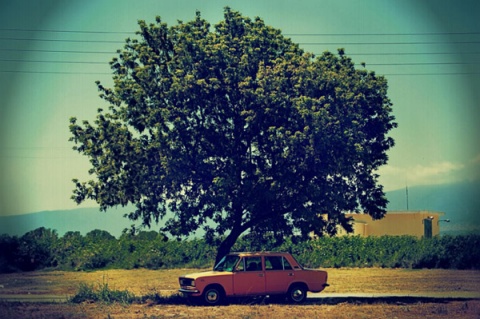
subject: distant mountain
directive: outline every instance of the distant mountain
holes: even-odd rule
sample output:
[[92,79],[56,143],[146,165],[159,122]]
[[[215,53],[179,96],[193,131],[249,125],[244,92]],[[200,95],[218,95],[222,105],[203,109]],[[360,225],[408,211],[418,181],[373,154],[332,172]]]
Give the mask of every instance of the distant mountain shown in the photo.
[[[440,227],[441,234],[451,234],[453,235],[463,233],[480,233],[480,181],[454,184],[440,185],[419,186],[408,188],[408,210],[414,211],[419,210],[427,210],[444,212],[445,214],[442,219],[451,221],[449,223],[443,222]],[[407,210],[407,193],[406,188],[389,192],[385,193],[390,202],[387,207],[387,211],[399,211]]]
[[[84,235],[90,231],[96,229],[105,230],[117,238],[121,235],[123,229],[128,228],[133,224],[139,225],[139,221],[135,223],[122,216],[131,211],[131,207],[110,209],[103,213],[97,208],[82,208],[70,210],[46,211],[22,215],[0,216],[0,234],[21,236],[27,232],[40,227],[55,229],[61,237],[68,231],[78,231]],[[428,210],[444,212],[443,219],[450,219],[449,223],[441,223],[440,234],[461,234],[474,232],[480,234],[480,182],[470,183],[427,186],[420,186],[408,188],[408,210]],[[386,209],[390,211],[407,210],[407,203],[406,188],[385,193],[390,202]],[[158,230],[159,226],[153,225],[151,230]]]
[[117,238],[121,235],[123,229],[128,228],[135,223],[122,216],[131,211],[127,208],[115,208],[102,212],[97,208],[78,208],[80,209],[67,210],[45,211],[34,213],[20,215],[0,216],[0,234],[6,234],[20,236],[39,227],[43,227],[56,230],[61,237],[68,231],[78,231],[84,235],[92,230],[96,229],[105,230]]

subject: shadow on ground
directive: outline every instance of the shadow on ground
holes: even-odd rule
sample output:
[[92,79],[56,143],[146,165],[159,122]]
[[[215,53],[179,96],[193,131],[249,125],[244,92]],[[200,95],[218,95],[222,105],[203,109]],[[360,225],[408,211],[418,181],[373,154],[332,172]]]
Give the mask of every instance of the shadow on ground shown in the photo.
[[405,304],[428,303],[447,303],[455,301],[465,301],[474,300],[477,298],[454,298],[430,297],[408,296],[386,296],[384,297],[334,297],[312,298],[307,299],[306,304],[317,304],[336,305],[344,303],[357,304],[396,304],[400,305]]
[[[445,304],[450,302],[461,301],[479,300],[479,298],[471,297],[440,297],[418,296],[327,296],[325,297],[309,297],[302,305],[335,305],[348,303],[357,305],[368,304],[388,304],[399,305],[423,303],[432,303]],[[66,303],[74,301],[70,298],[65,296],[43,295],[0,295],[0,303]],[[143,296],[131,301],[131,303],[147,304],[152,305],[199,305],[199,301],[189,300],[178,295],[166,296],[153,295],[155,296]],[[290,304],[281,297],[258,297],[256,298],[249,298],[229,299],[227,304],[232,305],[258,305],[281,304]],[[97,302],[93,300],[82,300],[82,302]]]

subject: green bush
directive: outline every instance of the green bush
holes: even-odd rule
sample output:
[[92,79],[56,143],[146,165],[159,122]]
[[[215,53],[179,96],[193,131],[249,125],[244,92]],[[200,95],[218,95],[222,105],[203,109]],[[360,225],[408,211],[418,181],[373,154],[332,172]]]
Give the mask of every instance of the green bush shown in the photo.
[[[135,234],[125,233],[117,239],[104,231],[93,231],[84,236],[77,232],[70,232],[59,238],[55,232],[41,227],[19,238],[0,235],[0,272],[54,268],[66,270],[90,270],[110,268],[127,269],[139,268],[158,269],[186,267],[191,268],[201,268],[212,267],[216,256],[217,246],[208,244],[204,239],[194,239],[181,241],[169,240],[163,234],[153,231]],[[296,238],[286,238],[280,243],[276,237],[268,233],[262,234],[242,236],[233,247],[233,251],[286,251],[292,253],[303,266],[312,268],[357,267],[422,268],[480,269],[480,235],[446,236],[419,239],[411,236],[392,236],[370,237],[351,236],[335,237],[322,237],[314,240],[300,241]]]

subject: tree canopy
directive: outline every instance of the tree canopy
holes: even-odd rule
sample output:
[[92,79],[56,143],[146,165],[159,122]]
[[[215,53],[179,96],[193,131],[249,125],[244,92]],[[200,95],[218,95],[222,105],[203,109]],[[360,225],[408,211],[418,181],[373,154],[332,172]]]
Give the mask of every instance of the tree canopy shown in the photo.
[[250,229],[271,231],[280,236],[295,234],[306,238],[310,232],[335,234],[337,225],[351,230],[350,222],[344,215],[344,211],[363,211],[376,218],[384,216],[387,202],[375,171],[388,160],[386,153],[395,143],[387,134],[396,125],[387,93],[387,79],[363,68],[358,69],[342,49],[336,54],[326,52],[317,57],[304,51],[278,30],[267,25],[260,18],[250,19],[226,7],[223,20],[213,27],[197,13],[194,20],[169,27],[158,17],[152,25],[139,20],[138,39],[127,39],[124,47],[111,62],[114,84],[112,89],[97,83],[101,98],[108,103],[108,110],[99,109],[94,123],[71,118],[70,129],[76,150],[90,159],[92,180],[84,182],[73,180],[76,186],[72,197],[78,204],[87,199],[94,199],[103,210],[116,205],[136,205],[128,217],[150,227],[171,212],[162,231],[182,238],[203,227],[207,238],[222,237],[218,255],[227,253],[241,234]]

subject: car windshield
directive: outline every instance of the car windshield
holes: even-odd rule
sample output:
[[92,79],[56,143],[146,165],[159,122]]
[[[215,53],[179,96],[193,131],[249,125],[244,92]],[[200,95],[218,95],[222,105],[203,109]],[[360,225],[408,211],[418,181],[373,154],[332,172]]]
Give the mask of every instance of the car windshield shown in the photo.
[[232,271],[239,259],[239,256],[233,255],[227,255],[222,258],[218,264],[214,267],[214,271]]

